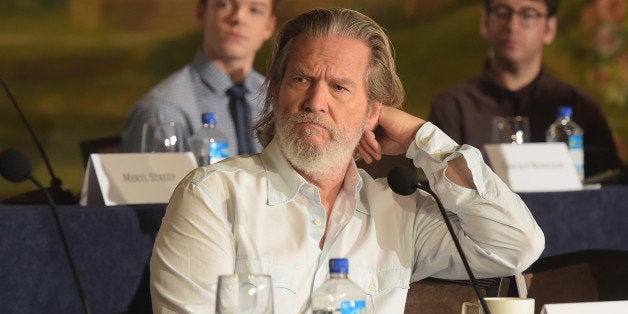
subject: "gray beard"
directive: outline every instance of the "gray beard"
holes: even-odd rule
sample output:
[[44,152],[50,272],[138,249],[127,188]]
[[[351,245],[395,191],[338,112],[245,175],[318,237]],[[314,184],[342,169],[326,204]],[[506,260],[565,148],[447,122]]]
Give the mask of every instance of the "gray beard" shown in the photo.
[[[342,162],[351,158],[366,126],[366,120],[362,125],[358,133],[352,135],[342,131],[331,125],[314,114],[306,113],[299,113],[299,114],[283,117],[276,118],[276,134],[278,138],[281,150],[292,166],[304,174],[314,179],[321,178],[337,173],[348,166]],[[330,134],[331,141],[322,147],[310,144],[298,136],[294,130],[295,126],[303,122],[313,122],[323,126]],[[313,135],[316,131],[305,129],[303,136],[306,138]]]

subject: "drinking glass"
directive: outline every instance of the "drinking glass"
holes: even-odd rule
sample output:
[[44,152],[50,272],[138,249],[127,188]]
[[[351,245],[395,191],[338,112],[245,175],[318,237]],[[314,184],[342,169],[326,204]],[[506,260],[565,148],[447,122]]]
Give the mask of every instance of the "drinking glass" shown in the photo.
[[180,126],[173,122],[160,123],[158,122],[148,122],[143,124],[142,130],[141,147],[141,152],[183,152],[183,138]]
[[229,275],[223,275],[219,276],[216,297],[216,314],[234,314],[238,313],[253,314],[273,314],[273,303],[271,279],[269,275],[251,274],[231,274]]
[[530,126],[528,117],[522,116],[498,116],[493,118],[492,125],[492,130],[491,143],[508,143],[521,144],[530,141]]

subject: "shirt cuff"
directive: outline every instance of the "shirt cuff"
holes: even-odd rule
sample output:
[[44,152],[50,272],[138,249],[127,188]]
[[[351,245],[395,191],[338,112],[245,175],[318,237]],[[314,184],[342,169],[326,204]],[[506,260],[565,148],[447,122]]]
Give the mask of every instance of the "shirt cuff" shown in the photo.
[[[447,162],[462,155],[466,162],[471,172],[478,193],[481,195],[486,195],[486,188],[482,173],[484,163],[480,151],[474,147],[467,145],[460,146],[440,129],[430,122],[426,122],[416,133],[414,141],[407,150],[406,157],[412,159],[415,166],[422,168],[431,184],[444,181],[451,184],[455,184],[445,177],[444,173],[447,166]],[[431,176],[435,180],[430,179]]]

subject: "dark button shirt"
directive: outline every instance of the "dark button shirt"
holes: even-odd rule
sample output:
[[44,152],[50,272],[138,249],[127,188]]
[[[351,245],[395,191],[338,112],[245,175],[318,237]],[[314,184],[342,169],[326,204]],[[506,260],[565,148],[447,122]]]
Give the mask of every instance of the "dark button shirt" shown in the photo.
[[482,74],[455,86],[438,96],[432,104],[429,119],[433,123],[444,131],[460,144],[467,144],[483,149],[484,144],[490,143],[492,119],[496,116],[527,116],[530,122],[531,134],[530,142],[545,142],[545,129],[556,120],[557,111],[559,106],[569,106],[573,108],[573,120],[584,129],[585,175],[589,176],[606,170],[620,168],[622,163],[618,156],[610,129],[598,105],[592,97],[561,81],[542,70],[534,81],[527,86],[517,91],[509,91],[497,83],[490,74],[488,63]]

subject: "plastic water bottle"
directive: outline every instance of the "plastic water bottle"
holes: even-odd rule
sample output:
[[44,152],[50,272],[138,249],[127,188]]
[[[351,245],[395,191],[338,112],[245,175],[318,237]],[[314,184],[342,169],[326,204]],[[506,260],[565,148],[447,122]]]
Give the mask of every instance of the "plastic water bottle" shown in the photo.
[[334,313],[349,314],[362,314],[366,313],[366,294],[362,289],[349,279],[347,275],[349,267],[348,260],[344,258],[329,259],[330,278],[321,286],[312,293],[312,314],[330,314]]
[[569,151],[578,175],[581,181],[584,181],[584,160],[583,141],[584,133],[583,129],[572,120],[572,107],[559,107],[556,121],[549,126],[546,132],[546,142],[563,142],[568,145]]
[[203,127],[190,137],[189,142],[190,147],[197,160],[198,166],[203,166],[215,163],[228,157],[228,142],[226,136],[216,128],[217,123],[215,113],[210,112],[208,113],[203,113],[202,116]]

